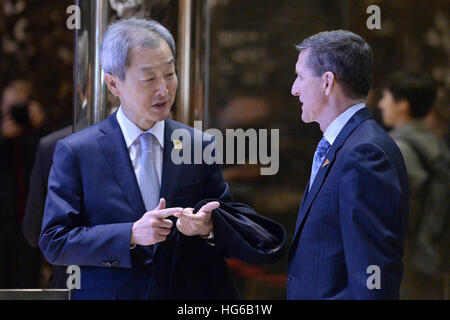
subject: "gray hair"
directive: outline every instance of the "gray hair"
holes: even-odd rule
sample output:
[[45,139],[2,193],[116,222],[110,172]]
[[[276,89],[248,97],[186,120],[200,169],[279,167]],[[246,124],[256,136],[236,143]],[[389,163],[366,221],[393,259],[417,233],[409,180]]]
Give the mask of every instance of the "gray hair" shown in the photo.
[[102,40],[100,51],[100,60],[104,72],[118,76],[121,80],[125,80],[125,70],[130,64],[130,54],[132,49],[137,47],[150,48],[156,48],[160,45],[160,41],[163,40],[168,44],[174,57],[176,52],[175,42],[170,32],[163,26],[159,23],[153,20],[141,19],[128,19],[120,20],[107,27]]
[[332,72],[347,94],[352,97],[357,98],[365,98],[368,94],[371,86],[372,78],[372,50],[368,43],[361,37],[349,31],[343,30],[321,32],[311,36],[295,47],[299,52],[310,48],[310,53],[308,57],[308,66],[313,69],[315,76],[320,76],[328,71]]

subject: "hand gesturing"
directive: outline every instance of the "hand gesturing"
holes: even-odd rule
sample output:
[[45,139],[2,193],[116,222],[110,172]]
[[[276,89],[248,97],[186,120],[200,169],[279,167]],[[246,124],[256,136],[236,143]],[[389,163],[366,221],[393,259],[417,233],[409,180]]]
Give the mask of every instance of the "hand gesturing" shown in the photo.
[[154,209],[145,213],[141,218],[133,224],[130,244],[149,245],[166,240],[166,238],[170,233],[173,222],[166,218],[170,216],[183,211],[183,208],[179,207],[175,208],[165,208],[166,204],[165,199],[161,198],[158,206]]
[[177,229],[182,233],[187,236],[196,236],[194,235],[207,236],[213,229],[213,222],[211,216],[212,211],[220,206],[219,202],[213,201],[215,202],[210,202],[201,207],[197,213],[193,214],[193,208],[186,208],[181,212],[177,212],[172,215],[178,218],[176,225]]

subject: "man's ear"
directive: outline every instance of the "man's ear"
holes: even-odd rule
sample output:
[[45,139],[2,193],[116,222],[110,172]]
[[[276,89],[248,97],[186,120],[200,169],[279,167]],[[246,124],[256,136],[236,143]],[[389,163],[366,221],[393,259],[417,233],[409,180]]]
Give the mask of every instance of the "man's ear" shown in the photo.
[[107,86],[113,95],[117,97],[120,97],[121,94],[120,89],[119,82],[120,80],[115,76],[109,73],[105,73],[104,75],[104,79]]
[[410,115],[410,104],[408,100],[403,98],[404,99],[399,99],[397,102],[397,106],[402,113],[405,114]]
[[335,76],[332,72],[328,71],[322,75],[322,87],[324,91],[325,95],[327,95],[328,96],[331,92],[331,90],[335,84]]

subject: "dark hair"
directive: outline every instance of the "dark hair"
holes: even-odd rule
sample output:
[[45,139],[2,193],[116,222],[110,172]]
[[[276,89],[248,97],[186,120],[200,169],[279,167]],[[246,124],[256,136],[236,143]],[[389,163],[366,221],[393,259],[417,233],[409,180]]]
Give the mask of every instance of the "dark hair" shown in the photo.
[[413,118],[419,119],[425,117],[431,109],[436,98],[437,88],[435,84],[429,75],[422,74],[412,71],[402,70],[394,73],[389,77],[386,83],[385,88],[391,92],[396,101],[404,99],[408,101],[410,116]]
[[311,49],[308,59],[309,66],[314,70],[315,76],[319,76],[328,71],[332,72],[347,94],[354,98],[363,98],[367,97],[371,86],[372,76],[372,50],[368,43],[361,37],[349,31],[343,30],[337,30],[333,31],[327,31],[316,34],[304,40],[296,47],[300,52],[307,49]]

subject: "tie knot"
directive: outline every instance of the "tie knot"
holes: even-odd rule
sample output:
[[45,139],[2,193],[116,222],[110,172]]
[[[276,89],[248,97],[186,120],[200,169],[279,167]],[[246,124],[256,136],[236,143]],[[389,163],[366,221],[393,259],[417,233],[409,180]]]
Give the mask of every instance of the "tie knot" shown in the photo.
[[139,137],[142,149],[145,150],[149,150],[151,151],[153,143],[153,134],[149,133],[144,133],[139,136]]
[[330,146],[329,142],[327,141],[325,137],[323,137],[320,141],[317,147],[317,150],[316,150],[319,156],[322,157],[326,154]]

